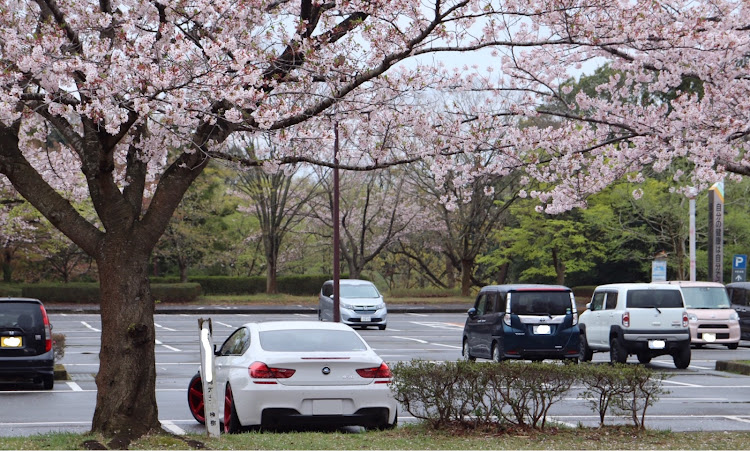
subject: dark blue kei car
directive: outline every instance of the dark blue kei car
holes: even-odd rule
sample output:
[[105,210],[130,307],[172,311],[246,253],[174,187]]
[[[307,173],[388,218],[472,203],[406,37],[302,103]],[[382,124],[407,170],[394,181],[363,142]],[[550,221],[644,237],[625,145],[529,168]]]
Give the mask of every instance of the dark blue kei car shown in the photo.
[[572,289],[558,285],[524,284],[486,286],[481,289],[473,307],[469,310],[463,333],[462,357],[469,360],[480,358],[490,359],[498,362],[507,359],[523,359],[537,361],[548,359],[560,359],[576,363],[579,356],[579,338],[578,315]]

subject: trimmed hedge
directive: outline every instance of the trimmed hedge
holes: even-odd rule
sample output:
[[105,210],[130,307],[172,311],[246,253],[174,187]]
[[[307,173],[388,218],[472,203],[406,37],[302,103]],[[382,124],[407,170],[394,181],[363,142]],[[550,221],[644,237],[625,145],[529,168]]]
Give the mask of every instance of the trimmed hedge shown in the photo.
[[[190,276],[187,281],[200,284],[203,294],[210,295],[243,295],[265,293],[266,287],[266,278],[262,276],[244,277],[222,276]],[[323,283],[333,277],[326,275],[294,275],[290,276],[278,276],[277,281],[278,292],[291,295],[316,295],[320,290]],[[150,277],[152,284],[159,283],[171,284],[180,282],[178,277]],[[347,277],[342,275],[342,279]]]
[[[35,284],[22,287],[21,296],[39,299],[43,302],[50,302],[80,304],[98,304],[100,300],[99,283],[71,283],[61,284]],[[191,302],[197,300],[201,293],[201,286],[197,283],[175,284],[165,284],[151,283],[152,297],[157,301],[174,303],[181,302]]]

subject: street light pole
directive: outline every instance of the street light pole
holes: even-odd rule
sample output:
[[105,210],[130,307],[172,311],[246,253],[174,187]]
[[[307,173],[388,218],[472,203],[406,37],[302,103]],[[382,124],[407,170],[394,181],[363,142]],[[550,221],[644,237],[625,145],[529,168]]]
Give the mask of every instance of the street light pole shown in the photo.
[[333,322],[340,322],[340,237],[339,198],[339,188],[338,149],[339,145],[338,124],[337,119],[334,123],[334,149],[333,194],[333,265]]

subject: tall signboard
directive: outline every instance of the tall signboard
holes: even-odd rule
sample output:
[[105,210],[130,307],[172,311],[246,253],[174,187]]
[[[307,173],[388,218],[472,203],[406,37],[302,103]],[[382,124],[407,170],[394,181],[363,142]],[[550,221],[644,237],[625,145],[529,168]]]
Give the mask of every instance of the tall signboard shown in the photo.
[[724,213],[724,183],[721,181],[714,184],[709,190],[709,224],[708,247],[709,279],[715,282],[723,283],[723,235]]
[[732,261],[732,278],[731,282],[746,282],[747,260],[747,254],[734,254]]

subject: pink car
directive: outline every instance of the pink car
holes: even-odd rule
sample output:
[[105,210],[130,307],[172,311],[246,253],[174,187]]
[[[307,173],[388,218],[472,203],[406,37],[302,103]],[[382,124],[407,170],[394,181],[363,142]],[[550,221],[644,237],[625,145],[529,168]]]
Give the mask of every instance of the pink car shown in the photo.
[[738,313],[731,306],[725,287],[721,283],[709,282],[672,281],[668,283],[679,285],[681,289],[688,314],[691,339],[691,345],[698,347],[708,344],[717,344],[726,345],[730,350],[738,347],[741,336],[741,332]]

